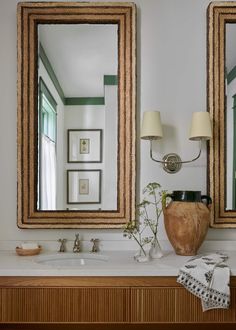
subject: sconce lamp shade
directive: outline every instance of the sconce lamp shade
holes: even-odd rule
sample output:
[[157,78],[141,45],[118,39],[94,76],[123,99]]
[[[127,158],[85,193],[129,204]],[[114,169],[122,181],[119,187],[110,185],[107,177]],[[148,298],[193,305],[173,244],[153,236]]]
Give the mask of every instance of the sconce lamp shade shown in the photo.
[[189,138],[191,140],[196,140],[194,141],[201,140],[208,140],[212,138],[212,130],[210,116],[208,112],[194,112],[192,116],[192,120]]
[[143,118],[141,132],[141,138],[143,139],[150,140],[154,140],[161,139],[163,136],[161,120],[159,111],[146,111],[145,113],[144,111]]

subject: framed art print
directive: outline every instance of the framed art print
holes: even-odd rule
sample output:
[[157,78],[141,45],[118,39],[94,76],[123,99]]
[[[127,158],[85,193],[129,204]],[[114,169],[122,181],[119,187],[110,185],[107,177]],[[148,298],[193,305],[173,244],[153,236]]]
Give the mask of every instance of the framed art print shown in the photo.
[[67,170],[67,204],[97,204],[101,203],[101,170]]
[[68,129],[68,163],[98,163],[102,162],[102,129]]

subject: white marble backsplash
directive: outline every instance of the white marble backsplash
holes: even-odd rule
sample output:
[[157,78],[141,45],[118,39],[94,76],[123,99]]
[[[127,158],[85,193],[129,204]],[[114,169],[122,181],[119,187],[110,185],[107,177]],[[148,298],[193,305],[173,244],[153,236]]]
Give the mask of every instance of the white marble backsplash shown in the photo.
[[[22,242],[28,242],[32,243],[35,242],[42,246],[44,251],[51,251],[55,252],[59,250],[60,244],[57,240],[26,240],[22,241],[18,240],[0,240],[0,251],[13,251],[17,246],[21,246]],[[128,239],[124,240],[104,240],[100,239],[99,247],[101,252],[104,251],[135,251],[139,249],[138,245],[133,241]],[[205,251],[236,251],[236,241],[232,240],[225,241],[223,240],[205,240],[199,250],[199,253],[204,250]],[[92,247],[92,243],[88,240],[81,240],[81,252],[89,252]],[[169,241],[165,240],[161,240],[160,243],[163,250],[168,251],[174,251]],[[71,252],[73,248],[74,241],[69,239],[66,243],[66,248],[67,252]],[[57,237],[59,238],[65,238],[67,237]]]

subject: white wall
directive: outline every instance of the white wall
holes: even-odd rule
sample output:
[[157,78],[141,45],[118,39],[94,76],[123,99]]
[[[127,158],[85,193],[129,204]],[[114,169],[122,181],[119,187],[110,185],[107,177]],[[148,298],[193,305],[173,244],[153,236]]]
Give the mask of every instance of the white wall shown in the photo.
[[74,97],[103,96],[104,91],[103,80],[104,74],[115,74],[117,70],[118,53],[117,48],[118,43],[117,36],[117,25],[97,24],[69,24],[65,25],[59,24],[41,24],[39,26],[40,34],[40,40],[66,97]]
[[[197,148],[194,142],[188,142],[188,127],[192,111],[206,111],[206,10],[210,0],[136,0],[138,8],[137,31],[137,64],[138,73],[137,103],[138,135],[141,115],[144,110],[157,109],[161,111],[163,122],[165,126],[164,133],[166,137],[162,143],[158,142],[158,150],[164,153],[174,151],[179,153],[183,158],[187,158],[196,152]],[[75,230],[22,230],[17,228],[16,223],[16,84],[17,77],[16,68],[17,59],[16,50],[16,0],[1,0],[0,5],[0,70],[1,74],[0,79],[1,102],[0,111],[0,153],[1,157],[0,170],[0,219],[1,223],[0,240],[55,240],[59,237],[74,238]],[[142,187],[153,180],[161,183],[164,189],[187,189],[206,191],[206,157],[204,153],[200,160],[190,166],[185,166],[178,174],[168,175],[155,163],[150,160],[147,141],[138,142],[138,165],[137,176],[138,186]],[[87,239],[96,236],[104,240],[104,247],[109,248],[114,241],[123,248],[131,247],[131,242],[123,237],[120,230],[79,230],[83,239]],[[210,229],[207,238],[211,240],[236,240],[236,229],[221,230]],[[161,238],[167,239],[162,225],[160,232]]]
[[[105,107],[102,105],[78,105],[76,106],[65,106],[64,127],[64,140],[67,141],[67,129],[101,129],[105,132]],[[66,176],[66,170],[84,169],[102,169],[102,177],[104,172],[104,159],[102,163],[67,163],[67,152],[65,153],[64,162],[65,166],[64,176]],[[74,209],[87,210],[88,209],[88,205],[84,204],[66,204],[65,208]],[[103,204],[90,204],[89,209],[96,210],[100,208],[102,209],[106,209]],[[67,200],[66,195],[67,187],[67,183],[64,188],[65,200]],[[103,145],[103,151],[105,149]],[[101,202],[103,203],[103,197]],[[103,185],[103,178],[102,183]]]
[[[116,85],[104,85],[105,107],[105,119],[104,142],[104,156],[103,160],[104,164],[104,177],[102,194],[104,202],[105,209],[113,210],[117,210],[117,166],[118,144],[118,107],[117,100],[118,90]],[[109,205],[109,208],[106,207]]]
[[235,24],[227,23],[226,26],[226,32],[225,30],[226,38],[225,51],[226,57],[225,59],[227,71],[228,74],[234,67],[236,62],[236,54],[235,50],[236,46],[236,37],[235,39],[236,31],[236,26]]

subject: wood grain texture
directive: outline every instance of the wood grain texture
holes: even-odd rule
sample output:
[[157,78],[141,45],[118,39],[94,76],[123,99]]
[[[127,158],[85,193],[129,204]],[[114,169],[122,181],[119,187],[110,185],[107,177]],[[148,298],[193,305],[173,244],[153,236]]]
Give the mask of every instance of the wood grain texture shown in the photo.
[[231,300],[230,309],[227,310],[223,309],[214,309],[206,312],[202,312],[201,300],[197,298],[187,291],[183,289],[176,289],[176,317],[175,321],[178,322],[213,322],[217,323],[232,322],[236,322],[235,316],[236,308],[235,303],[236,289],[232,287],[231,292]]
[[[23,287],[31,288],[38,287],[48,287],[52,288],[63,287],[113,287],[111,288],[119,287],[128,287],[132,288],[139,287],[145,288],[154,287],[164,288],[168,287],[175,288],[182,288],[182,285],[176,282],[176,277],[170,276],[150,276],[137,276],[139,277],[129,276],[125,277],[119,276],[114,276],[110,277],[104,276],[93,277],[93,276],[88,277],[80,276],[60,276],[56,277],[52,276],[44,276],[40,277],[36,276],[0,276],[0,288],[4,288]],[[230,278],[230,287],[235,288],[236,286],[236,277],[234,276]]]
[[[18,96],[18,122],[17,126],[18,132],[17,136],[18,154],[18,200],[17,209],[18,227],[23,228],[119,228],[135,217],[136,161],[136,125],[135,121],[136,103],[136,8],[134,3],[118,3],[54,2],[45,2],[29,3],[25,2],[18,4]],[[37,129],[38,125],[37,106],[37,80],[37,26],[41,23],[71,23],[76,24],[85,23],[108,24],[118,24],[118,55],[119,59],[118,72],[118,93],[119,97],[118,108],[118,155],[117,159],[118,175],[117,190],[118,194],[117,205],[117,211],[72,211],[37,211],[36,199],[37,193]]]
[[0,318],[1,322],[108,322],[128,322],[129,310],[127,307],[129,299],[129,293],[128,289],[117,288],[113,289],[101,288],[29,288],[5,288],[1,290]]
[[157,324],[174,323],[179,324],[208,323],[236,323],[236,277],[231,277],[231,305],[229,310],[216,309],[202,313],[201,300],[191,294],[179,284],[176,284],[176,277],[100,277],[66,277],[62,278],[56,277],[0,277],[0,324],[9,323],[15,323],[20,324],[37,322],[41,323],[80,323],[95,324],[99,323],[110,324]]
[[140,288],[131,288],[131,322],[138,322],[151,323],[168,322],[183,323],[187,322],[192,323],[219,323],[235,322],[236,312],[235,304],[236,288],[231,288],[231,305],[228,310],[222,309],[214,309],[203,313],[200,299],[196,297],[183,288],[174,288],[170,287],[163,288],[159,287],[149,288]]
[[120,287],[156,287],[154,286],[163,287],[176,287],[178,288],[182,286],[177,283],[175,277],[150,277],[146,276],[142,277],[141,276],[137,277],[132,276],[126,277],[117,276],[107,277],[101,276],[97,277],[90,276],[92,277],[75,276],[71,277],[67,276],[65,277],[61,276],[57,277],[51,276],[46,277],[46,276],[41,277],[33,276],[29,277],[25,276],[0,276],[0,288],[24,287],[28,288],[43,287],[57,288],[58,287],[113,287],[111,288]]
[[226,23],[236,23],[236,2],[212,2],[208,8],[208,51],[207,55],[208,69],[207,92],[208,107],[213,123],[213,138],[210,142],[208,153],[208,186],[209,194],[213,200],[211,216],[211,226],[217,228],[236,228],[236,211],[232,210],[226,211],[226,169],[226,143],[225,130],[226,110],[225,89],[225,27]]
[[131,288],[131,322],[144,323],[170,322],[175,321],[175,288],[163,288],[157,287],[147,288],[143,288]]
[[[192,323],[170,323],[152,323],[154,324],[149,323],[148,325],[144,323],[125,324],[115,323],[117,324],[92,323],[94,324],[80,323],[81,324],[76,323],[72,324],[66,323],[53,323],[53,325],[49,323],[38,323],[34,324],[32,323],[10,324],[4,323],[6,324],[0,324],[0,329],[9,330],[55,330],[88,330],[92,329],[101,330],[145,330],[189,330],[191,325],[191,330],[205,330],[216,329],[216,324]],[[224,323],[224,330],[235,330],[235,324],[229,324]]]

